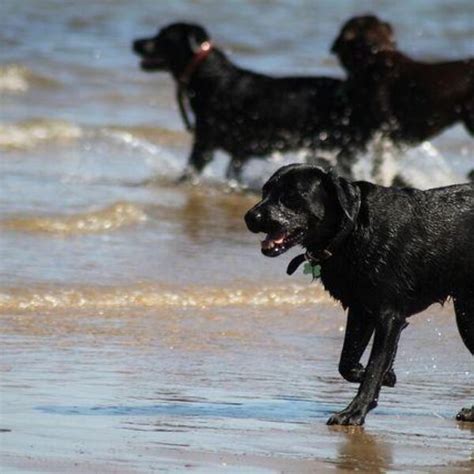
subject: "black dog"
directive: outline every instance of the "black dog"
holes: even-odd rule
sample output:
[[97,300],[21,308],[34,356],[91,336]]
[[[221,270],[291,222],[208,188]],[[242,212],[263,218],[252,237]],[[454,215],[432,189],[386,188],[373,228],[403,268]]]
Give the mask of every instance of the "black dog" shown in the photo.
[[[328,424],[363,425],[366,414],[376,406],[382,385],[394,386],[396,378],[392,368],[401,331],[407,325],[406,318],[423,310],[433,303],[453,297],[458,329],[467,348],[474,355],[474,184],[466,184],[428,190],[386,188],[362,181],[352,183],[314,166],[293,164],[279,169],[263,187],[263,199],[245,215],[249,231],[269,233],[262,243],[262,254],[273,257],[280,255],[294,245],[302,245],[307,253],[294,258],[288,268],[289,275],[305,260],[320,265],[321,279],[326,289],[349,310],[345,337],[339,368],[341,374],[347,381],[360,383],[358,394],[346,409],[330,417]],[[374,340],[368,364],[365,370],[359,362],[374,332]],[[474,407],[460,411],[458,420],[474,421]]]
[[276,151],[285,151],[303,148],[312,150],[323,149],[339,151],[338,161],[340,173],[349,175],[354,152],[363,148],[371,135],[371,126],[365,109],[358,109],[351,99],[351,92],[343,81],[325,77],[293,77],[275,78],[245,70],[236,66],[229,61],[222,51],[213,46],[205,29],[197,25],[181,23],[175,23],[164,28],[154,37],[136,40],[133,45],[134,51],[142,57],[141,66],[146,71],[170,71],[178,85],[178,99],[183,117],[190,128],[183,99],[188,99],[195,117],[194,142],[188,165],[183,177],[188,178],[200,173],[212,157],[214,151],[220,149],[230,154],[231,160],[227,173],[227,178],[239,180],[242,166],[250,157],[263,156]]
[[474,135],[474,58],[449,62],[427,63],[414,60],[397,50],[391,25],[373,16],[369,15],[352,18],[346,22],[332,46],[331,51],[336,54],[342,65],[346,70],[354,88],[363,94],[362,100],[368,99],[367,108],[388,136],[396,143],[417,144],[434,136],[458,122],[462,122],[470,134]]

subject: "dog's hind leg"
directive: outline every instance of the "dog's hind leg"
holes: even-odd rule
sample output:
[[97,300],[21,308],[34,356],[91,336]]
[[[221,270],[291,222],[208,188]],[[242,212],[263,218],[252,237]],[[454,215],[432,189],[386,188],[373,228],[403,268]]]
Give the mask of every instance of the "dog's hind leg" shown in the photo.
[[332,167],[331,161],[329,159],[319,156],[319,155],[316,150],[311,150],[305,154],[305,162],[312,165],[317,166],[321,168],[325,171],[329,171]]
[[189,157],[188,163],[179,180],[180,181],[185,181],[192,180],[195,178],[197,178],[207,164],[212,161],[213,155],[212,150],[210,150],[206,147],[199,141],[196,140],[193,145],[193,148]]
[[[343,378],[348,381],[354,383],[360,383],[364,380],[365,370],[360,361],[374,331],[374,322],[369,316],[362,311],[354,308],[349,309],[344,342],[339,365],[339,371]],[[396,375],[391,367],[385,375],[383,381],[383,385],[393,387],[396,382]]]
[[456,321],[459,332],[464,343],[473,356],[474,354],[474,288],[469,291],[464,292],[461,294],[454,295],[454,305],[456,317]]
[[[462,339],[464,343],[474,357],[474,288],[472,290],[454,297],[454,303],[457,325]],[[464,408],[456,415],[456,420],[474,422],[474,405],[470,408]]]
[[231,156],[226,172],[226,179],[229,181],[233,181],[237,183],[241,183],[241,177],[243,165],[247,159],[245,158]]
[[[467,100],[462,109],[462,120],[467,130],[470,134],[474,136],[474,97],[472,97],[468,100]],[[468,173],[467,178],[472,182],[474,182],[474,168]]]
[[474,135],[474,97],[471,97],[463,106],[461,114],[463,122],[468,132],[472,135]]
[[375,330],[374,341],[365,374],[364,379],[359,388],[358,393],[346,409],[331,416],[327,423],[330,425],[336,424],[343,425],[362,425],[369,410],[376,408],[379,393],[383,380],[384,376],[390,369],[394,360],[401,332],[406,325],[405,318],[392,311],[385,311],[379,314],[375,321]]
[[357,160],[355,155],[356,155],[354,151],[349,149],[344,148],[337,154],[336,159],[337,164],[336,169],[337,173],[341,176],[349,180],[353,180],[353,167]]

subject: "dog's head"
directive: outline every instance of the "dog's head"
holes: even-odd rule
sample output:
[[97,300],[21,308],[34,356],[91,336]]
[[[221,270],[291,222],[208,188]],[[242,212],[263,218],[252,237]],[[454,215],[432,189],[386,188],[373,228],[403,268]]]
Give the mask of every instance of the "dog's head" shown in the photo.
[[141,66],[144,71],[168,71],[172,73],[177,77],[182,73],[193,57],[199,50],[202,44],[209,41],[209,37],[205,29],[199,25],[183,23],[173,23],[159,31],[155,37],[138,39],[133,42],[133,51],[141,57]]
[[371,56],[381,51],[396,50],[396,44],[392,27],[388,22],[384,22],[372,15],[365,15],[367,16],[354,17],[347,21],[342,28],[338,36],[335,40],[331,48],[331,52],[336,54],[342,64],[347,70],[351,71],[368,63]]
[[353,222],[360,206],[360,194],[357,188],[331,172],[325,172],[320,167],[298,164],[293,164],[280,168],[267,182],[262,189],[262,200],[246,213],[245,220],[250,232],[268,234],[261,244],[262,252],[265,256],[275,257],[282,254],[295,245],[299,245],[311,251],[323,251],[341,230],[342,223],[348,221]]

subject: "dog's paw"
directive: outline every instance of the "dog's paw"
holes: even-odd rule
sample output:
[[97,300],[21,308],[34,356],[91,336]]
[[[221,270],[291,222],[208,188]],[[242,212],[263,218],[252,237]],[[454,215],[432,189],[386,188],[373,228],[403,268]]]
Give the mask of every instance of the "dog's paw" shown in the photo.
[[334,414],[327,420],[327,425],[347,425],[360,426],[364,424],[365,418],[365,414],[360,410],[350,410],[346,409],[342,411]]
[[196,171],[191,168],[186,168],[177,180],[178,185],[179,184],[184,183],[189,183],[194,185],[199,184],[199,176],[196,172]]
[[470,408],[464,408],[456,415],[456,419],[459,421],[470,422],[474,422],[474,406]]
[[178,184],[187,182],[191,180],[191,175],[185,172],[184,172],[176,179],[176,183]]
[[383,386],[394,387],[396,383],[397,380],[396,375],[393,369],[391,369],[386,373],[385,373],[382,384]]

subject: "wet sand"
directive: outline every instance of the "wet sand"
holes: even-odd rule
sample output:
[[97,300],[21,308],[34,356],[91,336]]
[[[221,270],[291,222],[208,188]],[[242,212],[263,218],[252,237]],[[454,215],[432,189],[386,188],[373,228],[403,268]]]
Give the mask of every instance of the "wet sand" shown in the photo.
[[[258,238],[246,230],[242,216],[258,197],[229,189],[223,178],[228,158],[220,152],[206,169],[200,186],[176,185],[192,143],[182,124],[175,99],[175,85],[167,74],[144,74],[130,48],[132,38],[153,34],[158,27],[177,19],[202,23],[236,65],[275,75],[344,75],[328,48],[343,20],[362,11],[373,11],[394,24],[401,49],[418,58],[453,59],[472,55],[473,2],[461,0],[404,3],[363,1],[211,2],[184,0],[161,2],[145,0],[123,1],[2,0],[0,8],[6,20],[0,34],[0,90],[1,98],[0,159],[0,465],[1,474],[43,472],[63,473],[228,472],[232,473],[459,472],[474,472],[474,428],[453,419],[460,408],[474,403],[474,363],[456,331],[451,304],[433,307],[413,319],[403,334],[396,363],[397,387],[383,390],[378,408],[368,416],[365,428],[327,427],[329,414],[346,406],[358,388],[342,380],[337,371],[345,321],[344,313],[317,284],[299,272],[290,278],[284,272],[296,249],[275,260],[260,255]],[[396,170],[421,189],[461,181],[473,166],[474,142],[460,124],[431,141],[404,152],[387,146],[386,178]],[[303,158],[303,151],[249,162],[244,171],[244,183],[257,189],[277,167]],[[354,169],[358,178],[369,176],[375,152],[372,145]]]
[[399,382],[395,388],[383,390],[379,407],[368,416],[365,428],[329,427],[324,424],[330,413],[343,407],[357,389],[337,376],[337,360],[342,341],[343,314],[314,283],[311,288],[319,302],[300,305],[277,300],[263,312],[257,303],[212,299],[190,307],[162,305],[124,308],[115,301],[107,311],[85,309],[76,304],[45,311],[7,311],[1,316],[2,342],[2,381],[1,460],[7,472],[221,472],[350,472],[356,469],[367,472],[471,472],[474,467],[474,426],[453,420],[458,409],[473,399],[472,360],[455,331],[451,306],[433,308],[414,319],[402,338],[399,356],[395,367]]

